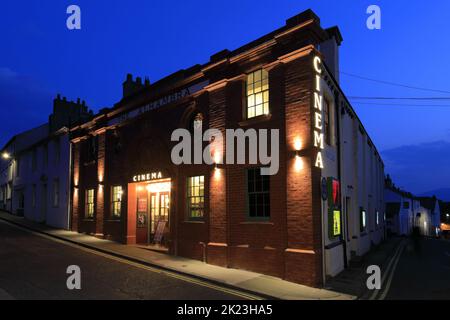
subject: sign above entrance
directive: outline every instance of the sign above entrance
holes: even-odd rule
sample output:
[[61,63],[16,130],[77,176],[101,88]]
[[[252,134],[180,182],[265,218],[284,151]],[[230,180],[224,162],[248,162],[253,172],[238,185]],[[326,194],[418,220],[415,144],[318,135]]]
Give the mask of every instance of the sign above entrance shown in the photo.
[[134,109],[130,111],[120,115],[108,121],[108,126],[117,125],[125,121],[136,117],[142,114],[155,109],[179,100],[203,89],[206,85],[210,84],[208,80],[183,88],[175,92],[171,93],[156,100]]
[[157,172],[144,173],[136,175],[134,175],[132,179],[134,183],[135,182],[139,182],[150,181],[160,179],[164,178],[163,177],[163,175],[161,171],[157,171]]

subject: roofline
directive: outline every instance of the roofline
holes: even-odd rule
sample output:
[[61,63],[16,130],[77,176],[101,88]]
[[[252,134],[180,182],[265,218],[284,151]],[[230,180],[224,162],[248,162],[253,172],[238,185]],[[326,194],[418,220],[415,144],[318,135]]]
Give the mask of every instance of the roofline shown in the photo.
[[47,122],[43,124],[42,124],[27,130],[23,131],[12,136],[2,148],[0,151],[2,152],[16,139],[20,136],[27,133],[31,131],[50,124]]
[[[352,105],[348,99],[337,81],[328,67],[325,61],[322,61],[322,63],[325,67],[327,74],[332,80],[334,84],[344,98],[345,101],[353,113],[362,128],[368,139],[374,148],[376,152],[379,157],[384,168],[386,166],[385,165],[380,153],[378,149],[374,143],[373,142],[368,132],[365,128],[363,123],[356,112]],[[319,50],[318,53],[320,54]]]
[[[250,53],[254,51],[268,43],[273,42],[277,38],[285,36],[297,30],[311,26],[318,26],[317,35],[326,38],[335,37],[338,42],[342,41],[342,37],[337,26],[326,29],[321,28],[320,23],[320,18],[310,9],[306,10],[285,20],[285,25],[266,34],[231,51],[227,49],[221,50],[211,55],[209,61],[203,64],[196,64],[186,69],[181,69],[166,76],[158,80],[147,87],[145,87],[133,94],[123,98],[112,106],[114,107],[97,114],[90,120],[71,129],[71,131],[88,127],[94,124],[99,117],[106,115],[108,116],[119,113],[128,109],[126,105],[120,105],[134,99],[153,87],[162,86],[166,81],[168,86],[161,90],[161,95],[174,89],[182,86],[205,76],[205,71],[216,65],[232,59],[238,56]],[[184,73],[184,78],[176,80],[173,83],[168,80]]]

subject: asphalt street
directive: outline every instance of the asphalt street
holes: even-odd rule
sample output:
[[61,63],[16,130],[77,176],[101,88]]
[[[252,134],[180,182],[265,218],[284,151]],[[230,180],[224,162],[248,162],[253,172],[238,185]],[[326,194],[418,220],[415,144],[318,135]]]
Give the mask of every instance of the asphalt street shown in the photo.
[[394,271],[392,281],[388,292],[385,299],[418,299],[433,300],[450,299],[450,240],[430,239],[425,238],[420,241],[420,251],[415,251],[411,243],[406,246],[401,255]]
[[[154,271],[118,260],[110,258],[32,234],[0,220],[0,299],[163,299],[212,299],[239,299],[243,298],[228,291],[204,285],[159,271]],[[69,276],[66,272],[68,265],[78,265],[81,270],[81,290],[68,290],[66,283]]]

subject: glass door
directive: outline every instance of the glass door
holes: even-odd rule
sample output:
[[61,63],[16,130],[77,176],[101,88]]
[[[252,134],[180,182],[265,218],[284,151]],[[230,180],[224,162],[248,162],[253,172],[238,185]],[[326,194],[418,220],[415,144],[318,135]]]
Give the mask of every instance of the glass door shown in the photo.
[[[158,192],[156,193],[150,193],[151,217],[149,235],[150,238],[159,243],[163,234],[164,229],[166,229],[168,225],[170,206],[170,192]],[[155,239],[155,235],[158,233],[157,238],[159,239]]]

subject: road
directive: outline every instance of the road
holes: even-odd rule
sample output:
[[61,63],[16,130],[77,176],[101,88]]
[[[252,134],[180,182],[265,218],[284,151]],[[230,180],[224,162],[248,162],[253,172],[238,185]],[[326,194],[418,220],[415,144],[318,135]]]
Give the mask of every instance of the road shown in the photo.
[[[30,233],[0,220],[0,299],[165,299],[240,299],[244,297],[232,293],[228,290],[202,284],[194,280],[190,282],[189,278],[174,276],[169,273],[157,271],[131,264],[119,259],[114,259]],[[81,290],[68,290],[66,283],[68,276],[65,271],[69,265],[78,265],[81,269]]]
[[407,245],[400,255],[395,269],[393,269],[393,274],[389,289],[384,299],[392,299],[396,300],[401,299],[450,299],[450,240],[428,239],[422,239],[419,253],[414,251],[412,246]]

